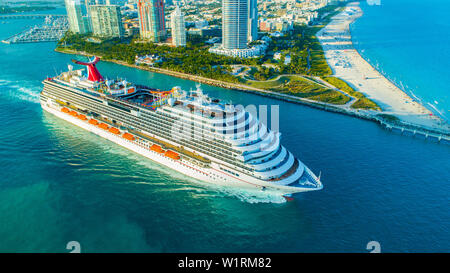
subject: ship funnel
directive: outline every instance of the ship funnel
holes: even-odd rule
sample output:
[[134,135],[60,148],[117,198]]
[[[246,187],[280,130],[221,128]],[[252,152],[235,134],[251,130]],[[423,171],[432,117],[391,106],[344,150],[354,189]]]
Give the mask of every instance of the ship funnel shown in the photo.
[[88,80],[95,82],[100,82],[104,81],[103,77],[101,75],[95,65],[100,59],[99,57],[95,57],[94,60],[93,60],[89,62],[84,62],[78,61],[73,59],[72,62],[74,62],[76,64],[87,66],[88,72]]

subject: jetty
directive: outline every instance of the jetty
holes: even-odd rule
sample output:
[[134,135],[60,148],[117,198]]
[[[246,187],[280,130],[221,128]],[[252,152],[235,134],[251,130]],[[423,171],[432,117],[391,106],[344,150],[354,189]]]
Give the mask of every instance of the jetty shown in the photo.
[[[59,16],[47,15],[43,24],[34,26],[29,28],[2,41],[2,43],[9,44],[25,43],[46,42],[52,42],[59,41],[64,35],[69,28],[67,16]],[[21,16],[20,14],[16,16]]]
[[59,14],[11,14],[7,15],[0,15],[0,19],[32,19],[45,18],[49,16],[60,18],[67,18],[67,15]]
[[419,127],[415,125],[402,123],[401,125],[397,125],[390,123],[378,118],[374,119],[384,127],[389,130],[398,132],[402,134],[413,136],[421,136],[426,139],[435,140],[439,142],[444,142],[450,145],[450,135],[446,132],[439,131],[434,129],[428,129],[423,127]]

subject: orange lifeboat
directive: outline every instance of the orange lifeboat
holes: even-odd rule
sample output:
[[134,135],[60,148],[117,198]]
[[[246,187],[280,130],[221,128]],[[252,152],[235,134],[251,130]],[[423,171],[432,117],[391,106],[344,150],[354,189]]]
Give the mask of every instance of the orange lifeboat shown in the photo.
[[98,125],[98,121],[94,119],[90,119],[89,122],[90,124],[94,125]]
[[64,107],[60,110],[65,113],[69,113],[71,111],[67,108]]
[[109,133],[110,132],[114,134],[119,135],[120,133],[119,129],[115,128],[116,127],[112,127],[109,129]]
[[165,153],[165,157],[166,156],[170,158],[175,160],[179,160],[180,159],[180,155],[177,153],[173,151],[169,150],[168,149]]
[[159,153],[163,153],[165,152],[161,147],[161,146],[154,144],[150,147],[151,150]]
[[79,114],[75,111],[70,111],[70,115],[71,115],[75,117],[79,116],[77,115]]
[[81,114],[77,117],[82,120],[87,120],[87,117],[85,115]]
[[130,141],[134,141],[134,139],[135,139],[133,135],[128,133],[125,133],[121,136],[124,138]]
[[107,130],[109,129],[109,126],[108,125],[104,123],[101,123],[97,126],[102,129]]

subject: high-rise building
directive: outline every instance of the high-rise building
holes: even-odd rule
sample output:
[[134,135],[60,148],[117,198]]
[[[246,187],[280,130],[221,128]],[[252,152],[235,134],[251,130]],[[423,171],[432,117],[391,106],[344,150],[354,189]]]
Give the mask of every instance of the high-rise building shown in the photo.
[[175,47],[181,46],[185,46],[186,44],[186,32],[184,14],[181,10],[179,6],[177,5],[174,11],[172,12],[171,17],[171,23],[172,41],[172,45],[177,46]]
[[249,8],[248,30],[248,41],[251,42],[258,39],[258,15],[257,0],[249,0],[248,8]]
[[138,0],[138,12],[140,28],[140,34],[142,39],[147,39],[153,42],[159,42],[165,39],[166,33],[165,23],[164,6],[164,0]]
[[249,15],[248,2],[250,0],[222,0],[222,44],[223,48],[228,49],[244,49],[247,47],[248,25],[248,19]]
[[124,37],[124,31],[120,9],[119,5],[91,5],[89,9],[91,17],[93,34],[97,36],[109,38],[120,38]]
[[86,20],[85,20],[89,30],[89,32],[92,32],[92,22],[90,14],[90,5],[101,4],[97,2],[99,1],[93,0],[83,0],[85,1],[86,15],[87,13]]
[[86,5],[82,4],[80,0],[65,0],[65,4],[68,18],[69,26],[69,30],[74,33],[80,34],[84,34],[89,32],[89,25],[87,22],[88,20],[86,15],[85,6]]

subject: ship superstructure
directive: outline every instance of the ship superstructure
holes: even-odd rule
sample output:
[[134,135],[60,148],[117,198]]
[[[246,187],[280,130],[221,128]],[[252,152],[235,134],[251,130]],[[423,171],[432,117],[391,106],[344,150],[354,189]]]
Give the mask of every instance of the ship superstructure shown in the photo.
[[198,88],[194,91],[187,92],[178,87],[164,91],[141,85],[135,85],[121,79],[104,79],[95,66],[99,58],[95,58],[92,62],[74,62],[87,66],[88,74],[84,69],[74,70],[70,65],[68,71],[55,77],[44,80],[44,88],[41,94],[41,104],[45,110],[72,123],[191,177],[216,184],[232,186],[284,195],[299,192],[322,189],[321,181],[298,159],[280,143],[280,133],[270,130],[253,115],[244,109],[207,96]]

